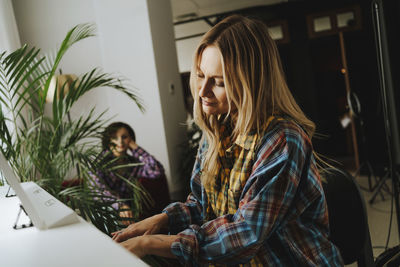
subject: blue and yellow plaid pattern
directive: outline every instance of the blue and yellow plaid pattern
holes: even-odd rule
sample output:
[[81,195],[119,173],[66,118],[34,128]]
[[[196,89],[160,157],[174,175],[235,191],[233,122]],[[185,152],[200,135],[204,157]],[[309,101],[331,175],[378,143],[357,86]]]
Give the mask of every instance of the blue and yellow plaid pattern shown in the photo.
[[221,167],[213,186],[204,187],[200,181],[204,152],[208,147],[206,141],[201,145],[193,171],[191,182],[192,191],[185,203],[173,203],[164,210],[169,219],[169,227],[172,234],[178,234],[178,238],[172,245],[171,250],[181,262],[188,266],[232,265],[237,266],[343,266],[339,251],[328,239],[328,217],[326,204],[319,176],[313,155],[311,142],[303,130],[291,120],[281,119],[272,119],[270,125],[262,135],[251,134],[247,136],[239,136],[231,146],[229,128],[221,128],[222,139],[219,149],[219,163]]
[[[229,121],[220,127],[221,142],[219,143],[218,152],[219,156],[218,161],[218,170],[215,176],[215,182],[206,188],[209,204],[205,218],[207,220],[227,214],[235,214],[238,208],[238,201],[244,186],[252,170],[252,163],[255,152],[256,145],[260,135],[254,132],[248,135],[239,135],[233,143],[231,140],[231,136],[232,130]],[[267,123],[266,129],[272,121],[278,120],[271,116]]]

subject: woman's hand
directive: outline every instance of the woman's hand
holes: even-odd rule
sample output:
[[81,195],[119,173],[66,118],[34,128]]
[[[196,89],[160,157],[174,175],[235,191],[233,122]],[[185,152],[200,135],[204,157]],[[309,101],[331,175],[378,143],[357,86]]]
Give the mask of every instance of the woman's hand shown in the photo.
[[143,236],[136,237],[126,240],[120,244],[140,258],[141,258],[147,255],[156,255],[169,258],[176,258],[172,253],[170,248],[173,242],[179,237],[175,235],[145,235]]
[[142,258],[147,255],[147,250],[145,247],[144,243],[143,236],[141,236],[137,237],[131,238],[121,243],[121,245],[137,256],[137,257]]
[[136,142],[131,139],[129,143],[129,147],[133,150],[134,150],[138,148],[138,145],[135,143]]
[[112,233],[112,239],[117,242],[122,242],[130,238],[139,236],[144,235],[156,234],[160,233],[162,229],[168,225],[168,217],[166,213],[161,213],[148,218],[139,222],[131,224],[126,228],[120,231]]

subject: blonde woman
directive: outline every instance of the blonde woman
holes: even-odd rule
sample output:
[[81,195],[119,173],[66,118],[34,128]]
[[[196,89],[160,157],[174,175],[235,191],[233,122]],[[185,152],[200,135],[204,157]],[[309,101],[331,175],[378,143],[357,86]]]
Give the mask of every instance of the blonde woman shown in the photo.
[[[227,18],[215,25],[203,38],[196,51],[191,74],[191,88],[194,99],[194,118],[203,133],[203,141],[199,149],[191,180],[191,192],[185,203],[174,203],[166,207],[162,213],[131,225],[124,230],[114,233],[113,239],[140,257],[150,254],[179,259],[182,264],[197,266],[218,264],[256,266],[341,266],[342,261],[337,249],[328,239],[328,219],[327,208],[311,142],[315,126],[304,114],[294,100],[285,81],[276,45],[269,35],[267,28],[262,22],[235,15]],[[162,234],[164,230],[170,235]]]

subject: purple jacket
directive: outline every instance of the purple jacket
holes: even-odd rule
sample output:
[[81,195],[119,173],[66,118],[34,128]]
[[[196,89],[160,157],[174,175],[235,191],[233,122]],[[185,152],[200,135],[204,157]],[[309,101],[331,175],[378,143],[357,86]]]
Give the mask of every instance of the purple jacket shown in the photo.
[[[132,156],[128,156],[130,163],[144,163],[141,165],[131,167],[121,175],[131,181],[134,179],[143,178],[153,179],[164,175],[164,169],[161,163],[158,161],[151,155],[142,148],[140,147],[134,150],[128,149]],[[92,185],[96,188],[96,191],[101,192],[102,195],[110,196],[111,199],[119,199],[132,198],[132,190],[131,186],[111,172],[109,173],[98,171],[95,175],[91,174],[93,181]],[[115,203],[112,205],[114,209],[119,209],[119,203]]]

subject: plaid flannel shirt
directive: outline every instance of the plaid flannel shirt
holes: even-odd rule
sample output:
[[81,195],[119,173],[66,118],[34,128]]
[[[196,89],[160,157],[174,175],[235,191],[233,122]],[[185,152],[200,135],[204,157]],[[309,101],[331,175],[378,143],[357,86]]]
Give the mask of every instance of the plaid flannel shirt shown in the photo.
[[247,136],[239,136],[230,148],[229,134],[222,132],[222,140],[219,151],[220,170],[214,186],[204,187],[200,180],[204,153],[208,147],[206,141],[200,146],[193,172],[191,182],[192,191],[185,203],[172,203],[163,210],[168,216],[171,234],[178,234],[178,239],[171,245],[171,251],[183,264],[191,266],[216,265],[258,266],[339,266],[343,265],[338,249],[328,240],[329,227],[326,202],[313,155],[311,142],[303,130],[291,120],[274,119],[262,136],[251,134]]

